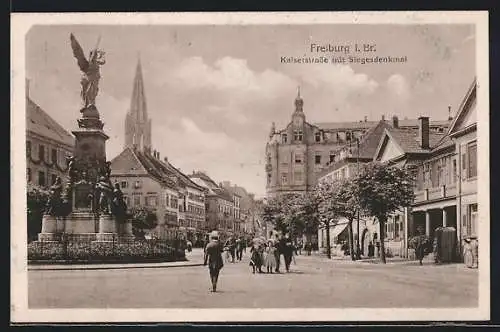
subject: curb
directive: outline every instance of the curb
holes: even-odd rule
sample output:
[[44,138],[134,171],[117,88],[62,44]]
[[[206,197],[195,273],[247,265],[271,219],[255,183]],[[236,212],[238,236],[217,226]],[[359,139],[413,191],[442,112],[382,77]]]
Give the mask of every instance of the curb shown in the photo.
[[190,267],[203,266],[203,263],[180,264],[176,265],[158,265],[160,264],[153,265],[154,263],[150,265],[149,264],[139,265],[129,265],[131,266],[123,265],[116,265],[102,266],[104,265],[96,266],[90,266],[92,265],[84,266],[70,266],[72,265],[55,267],[46,265],[37,267],[33,266],[28,266],[28,271],[45,271],[68,270],[108,270],[127,269],[150,268],[148,269],[157,268],[162,268],[185,267]]

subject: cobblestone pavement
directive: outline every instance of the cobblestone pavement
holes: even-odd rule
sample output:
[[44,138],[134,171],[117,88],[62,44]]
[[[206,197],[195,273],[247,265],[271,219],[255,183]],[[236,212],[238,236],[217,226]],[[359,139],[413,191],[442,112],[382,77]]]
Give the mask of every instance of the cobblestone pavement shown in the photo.
[[[401,308],[476,307],[478,303],[478,271],[465,268],[462,264],[443,265],[391,264],[386,265],[344,261],[327,260],[318,256],[298,256],[289,273],[273,274],[252,274],[248,266],[248,252],[242,262],[225,264],[221,274],[217,293],[209,293],[209,282],[208,269],[204,266],[157,268],[136,268],[101,270],[32,270],[28,272],[28,299],[30,308],[225,308],[287,308],[296,307],[319,308],[347,308],[351,307],[380,308],[396,307]],[[202,255],[200,251],[195,251],[191,254],[191,261],[200,261]]]

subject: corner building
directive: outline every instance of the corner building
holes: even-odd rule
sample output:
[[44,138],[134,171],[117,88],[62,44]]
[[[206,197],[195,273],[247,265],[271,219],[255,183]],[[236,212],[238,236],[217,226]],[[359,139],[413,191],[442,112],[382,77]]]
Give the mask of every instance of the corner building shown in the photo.
[[[302,193],[311,190],[317,183],[318,179],[325,169],[339,161],[340,153],[347,146],[354,143],[364,135],[369,129],[377,126],[380,121],[367,121],[366,117],[360,122],[344,122],[311,124],[306,121],[306,116],[304,112],[304,103],[299,91],[294,103],[296,108],[292,114],[291,121],[284,129],[277,130],[273,122],[266,148],[266,191],[269,198],[280,194],[291,193]],[[418,129],[418,123],[414,120],[397,120],[401,128]],[[431,123],[431,130],[443,133],[448,122],[444,121]],[[384,116],[381,121],[385,121]]]

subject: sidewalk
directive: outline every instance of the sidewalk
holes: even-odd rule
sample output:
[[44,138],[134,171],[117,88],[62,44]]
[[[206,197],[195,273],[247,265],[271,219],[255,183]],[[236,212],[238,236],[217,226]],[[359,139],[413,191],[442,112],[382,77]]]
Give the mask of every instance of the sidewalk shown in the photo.
[[193,249],[192,253],[186,252],[186,261],[169,262],[147,263],[121,263],[99,264],[44,264],[28,265],[28,271],[43,270],[97,270],[120,269],[149,268],[187,267],[203,266],[203,249]]

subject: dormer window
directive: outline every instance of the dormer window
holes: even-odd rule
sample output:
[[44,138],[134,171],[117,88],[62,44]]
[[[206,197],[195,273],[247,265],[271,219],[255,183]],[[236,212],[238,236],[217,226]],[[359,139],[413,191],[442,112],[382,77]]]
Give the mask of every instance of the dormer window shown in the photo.
[[283,144],[287,143],[287,134],[282,134],[282,142]]
[[301,130],[297,130],[295,131],[294,132],[294,141],[302,141],[303,137],[303,132]]
[[315,135],[315,142],[321,142],[321,134],[320,132],[316,132]]

